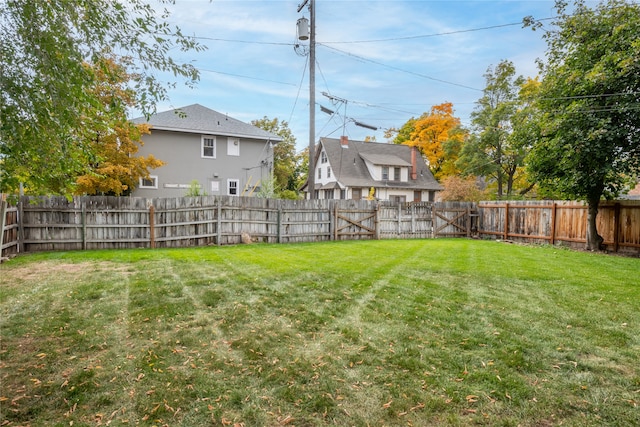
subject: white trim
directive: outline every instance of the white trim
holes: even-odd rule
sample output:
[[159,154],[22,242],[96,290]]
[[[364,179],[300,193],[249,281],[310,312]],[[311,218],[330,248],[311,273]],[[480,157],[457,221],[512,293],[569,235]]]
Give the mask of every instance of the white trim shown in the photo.
[[[208,132],[214,132],[218,136],[225,136],[249,139],[255,139],[265,141],[269,141],[273,143],[278,143],[284,140],[278,137],[265,136],[261,136],[249,134],[226,132],[222,131],[206,129],[196,129],[194,130],[175,127],[171,127],[156,125],[151,125],[153,130],[169,131],[174,132],[197,134],[202,134],[203,131]],[[145,122],[134,122],[136,123],[145,124],[150,124]]]
[[[232,196],[239,196],[240,194],[240,190],[239,188],[240,184],[240,180],[238,179],[227,179],[227,195]],[[232,194],[231,187],[231,182],[235,183],[235,190],[236,194]]]
[[227,155],[230,156],[240,156],[240,139],[238,138],[228,137],[227,140]]
[[[149,178],[145,178],[141,177],[139,179],[139,189],[158,189],[158,176],[156,175],[150,175]],[[145,180],[153,182],[153,185],[144,185]]]
[[[202,135],[201,138],[201,158],[214,159],[216,158],[217,146],[216,136],[210,135]],[[210,149],[212,148],[213,150],[213,154],[212,156],[208,155],[205,155],[205,148]],[[213,141],[213,146],[207,146],[205,147],[205,141]]]

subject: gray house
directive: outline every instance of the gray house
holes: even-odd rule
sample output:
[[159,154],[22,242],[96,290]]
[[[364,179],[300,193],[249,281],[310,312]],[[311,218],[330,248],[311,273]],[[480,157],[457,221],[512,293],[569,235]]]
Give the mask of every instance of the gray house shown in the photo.
[[[351,141],[344,136],[339,139],[321,138],[316,150],[315,171],[315,184],[316,198],[325,199],[363,199],[368,197],[372,188],[376,199],[397,202],[407,202],[434,201],[436,192],[442,190],[442,186],[435,180],[420,153],[413,146],[357,141]],[[308,199],[308,188],[304,187],[306,193]]]
[[149,119],[141,118],[134,119],[133,123],[147,123],[151,125],[151,133],[142,137],[143,145],[139,151],[140,155],[153,155],[167,164],[151,171],[150,179],[143,179],[132,194],[137,197],[180,197],[186,194],[194,180],[198,182],[202,192],[211,195],[219,195],[246,196],[255,195],[260,189],[261,182],[271,176],[273,168],[273,145],[281,141],[280,137],[259,128],[197,104],[152,115]]

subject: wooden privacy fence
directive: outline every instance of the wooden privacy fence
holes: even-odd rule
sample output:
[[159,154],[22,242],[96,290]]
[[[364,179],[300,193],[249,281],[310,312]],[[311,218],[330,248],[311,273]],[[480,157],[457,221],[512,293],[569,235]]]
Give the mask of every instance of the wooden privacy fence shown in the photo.
[[[587,207],[584,203],[557,201],[512,201],[508,202],[479,202],[479,236],[491,236],[507,240],[531,242],[547,242],[551,244],[563,243],[573,247],[586,244],[587,220]],[[615,252],[640,253],[640,201],[622,201],[600,202],[597,220],[598,233],[603,237],[607,249]]]
[[14,255],[18,253],[18,233],[19,229],[18,216],[18,211],[17,207],[9,205],[7,201],[3,199],[2,195],[0,193],[0,260]]
[[[158,199],[104,197],[77,197],[71,200],[61,197],[36,198],[24,196],[16,206],[2,201],[0,213],[1,258],[10,257],[18,253],[38,251],[151,247],[173,247],[238,244],[245,232],[254,241],[274,243],[315,242],[333,240],[376,239],[401,239],[474,236],[537,243],[564,244],[579,246],[585,243],[587,223],[587,208],[583,203],[552,201],[524,201],[468,203],[456,202],[394,204],[387,202],[343,200],[281,200],[256,198],[208,196]],[[640,201],[601,202],[598,217],[598,229],[609,251],[640,254]]]
[[104,249],[149,247],[153,248],[237,244],[243,240],[243,235],[248,236],[254,241],[276,243],[313,242],[335,240],[410,238],[469,235],[471,222],[467,215],[474,208],[472,203],[417,203],[394,205],[385,202],[345,200],[283,200],[241,197],[203,196],[159,199],[103,197],[78,197],[68,200],[63,197],[22,197],[15,208],[3,203],[2,218],[7,219],[8,226],[3,225],[3,256],[10,256],[16,253],[57,250]]

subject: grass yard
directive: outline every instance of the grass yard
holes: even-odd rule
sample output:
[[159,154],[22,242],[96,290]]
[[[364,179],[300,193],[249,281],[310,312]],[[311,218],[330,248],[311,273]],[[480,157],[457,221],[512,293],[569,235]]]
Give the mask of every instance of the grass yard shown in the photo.
[[136,250],[47,253],[20,257],[0,266],[0,426],[280,426],[471,426],[640,426],[640,259],[570,251],[547,246],[529,247],[486,241],[440,239],[409,241],[378,241],[285,245],[255,245],[164,250]]

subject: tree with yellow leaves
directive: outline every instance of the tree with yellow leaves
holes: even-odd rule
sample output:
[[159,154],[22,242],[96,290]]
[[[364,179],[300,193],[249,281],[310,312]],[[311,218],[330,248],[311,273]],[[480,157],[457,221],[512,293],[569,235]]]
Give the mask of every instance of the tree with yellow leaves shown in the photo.
[[436,179],[439,179],[459,173],[459,169],[455,165],[461,148],[466,136],[466,132],[462,127],[459,119],[454,116],[453,103],[446,102],[432,107],[430,112],[422,114],[418,119],[412,118],[400,129],[396,131],[395,143],[403,144],[417,147],[427,160],[431,171]]
[[75,194],[98,194],[119,196],[129,194],[135,187],[141,178],[149,177],[149,169],[161,167],[165,163],[151,155],[145,157],[136,155],[142,143],[141,136],[150,132],[147,124],[134,124],[127,119],[126,109],[134,105],[135,92],[127,86],[131,78],[126,69],[127,58],[121,58],[119,64],[115,57],[108,55],[93,64],[84,64],[91,68],[96,78],[96,83],[92,89],[96,98],[103,104],[90,116],[85,117],[84,121],[91,131],[89,140],[84,142],[91,148],[90,152],[94,154],[88,172],[76,178]]

